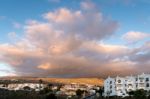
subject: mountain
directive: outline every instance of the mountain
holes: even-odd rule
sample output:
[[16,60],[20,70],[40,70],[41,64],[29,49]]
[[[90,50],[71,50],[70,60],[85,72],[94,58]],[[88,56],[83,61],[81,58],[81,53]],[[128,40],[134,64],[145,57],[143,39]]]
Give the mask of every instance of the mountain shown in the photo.
[[66,84],[75,83],[84,84],[82,83],[87,84],[96,85],[103,86],[103,81],[105,80],[98,78],[52,78],[42,77],[44,78],[38,77],[1,77],[0,80],[19,80],[26,81],[24,80],[29,81],[39,81],[40,79],[46,82],[53,83],[59,83]]
[[42,78],[44,81],[53,82],[59,83],[57,82],[62,83],[68,84],[73,83],[80,83],[80,84],[84,83],[89,84],[102,86],[103,84],[103,79],[95,78]]

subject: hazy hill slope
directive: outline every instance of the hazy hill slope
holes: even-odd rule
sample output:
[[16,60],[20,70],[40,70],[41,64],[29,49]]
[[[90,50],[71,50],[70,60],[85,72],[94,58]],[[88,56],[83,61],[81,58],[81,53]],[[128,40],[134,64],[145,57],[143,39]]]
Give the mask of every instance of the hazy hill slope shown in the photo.
[[5,80],[3,79],[8,80],[14,79],[19,80],[30,80],[37,81],[41,79],[44,81],[48,82],[57,83],[69,84],[72,83],[80,83],[80,84],[84,83],[89,84],[102,86],[103,84],[104,79],[103,81],[103,79],[95,78],[46,78],[32,77],[1,77],[0,79],[3,80],[1,79]]
[[61,78],[42,78],[43,80],[53,82],[66,83],[81,83],[79,84],[84,83],[95,85],[99,85],[102,86],[103,84],[103,79],[93,78],[69,78],[71,79],[63,78],[65,79]]

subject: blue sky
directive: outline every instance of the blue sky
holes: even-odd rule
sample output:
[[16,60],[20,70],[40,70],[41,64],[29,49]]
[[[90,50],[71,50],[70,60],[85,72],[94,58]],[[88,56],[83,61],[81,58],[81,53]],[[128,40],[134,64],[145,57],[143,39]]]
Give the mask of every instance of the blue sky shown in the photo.
[[[109,21],[112,20],[118,23],[117,28],[118,29],[115,29],[114,33],[106,38],[102,39],[96,40],[96,42],[103,42],[104,44],[111,45],[121,46],[122,45],[129,48],[134,49],[134,48],[143,46],[145,43],[149,41],[149,37],[150,31],[149,27],[150,25],[150,1],[148,0],[1,0],[0,3],[0,43],[1,45],[14,44],[13,47],[16,47],[16,43],[15,39],[10,37],[10,35],[12,32],[16,34],[21,40],[25,39],[26,31],[25,27],[28,26],[28,21],[31,20],[35,20],[39,22],[46,23],[47,23],[45,19],[44,20],[43,15],[49,12],[51,12],[54,14],[55,11],[60,9],[63,8],[68,9],[68,10],[73,12],[74,11],[82,10],[81,3],[83,2],[87,2],[96,5],[95,9],[93,10],[97,11],[102,14],[105,19]],[[14,71],[18,72],[20,69],[16,69],[16,67],[12,69],[10,68],[14,67],[14,66],[4,59],[4,61],[1,61],[0,67],[13,72],[14,74]],[[7,75],[7,73],[2,72],[1,71],[0,76]],[[142,35],[142,38],[138,36],[138,37],[135,35]],[[0,57],[1,55],[3,58],[3,53],[0,53]],[[136,36],[132,38],[131,37],[132,35]],[[127,34],[129,35],[124,35]]]
[[[8,39],[6,34],[12,31],[17,31],[21,32],[19,30],[14,28],[13,25],[14,22],[16,22],[20,24],[23,24],[27,21],[25,20],[35,19],[42,20],[41,17],[42,14],[48,12],[48,11],[52,11],[61,7],[65,7],[71,9],[79,9],[80,3],[83,0],[22,0],[24,1],[16,0],[1,0],[0,7],[0,17],[1,15],[0,24],[1,29],[0,27],[1,32],[0,33],[3,38],[0,39],[2,43],[3,42],[7,41]],[[150,32],[149,28],[148,30],[150,23],[150,13],[148,13],[150,9],[150,2],[147,0],[126,0],[128,1],[121,0],[123,1],[115,0],[109,1],[97,0],[93,0],[93,2],[97,3],[97,8],[101,11],[106,15],[111,18],[117,21],[118,21],[120,26],[117,34],[119,35],[131,30],[137,31],[148,32],[146,33]]]

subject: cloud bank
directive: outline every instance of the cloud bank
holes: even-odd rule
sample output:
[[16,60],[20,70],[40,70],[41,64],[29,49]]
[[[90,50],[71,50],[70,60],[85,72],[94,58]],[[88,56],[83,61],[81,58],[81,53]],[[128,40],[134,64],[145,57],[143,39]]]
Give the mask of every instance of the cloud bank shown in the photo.
[[[17,75],[38,76],[61,77],[102,77],[110,75],[114,75],[118,74],[123,75],[128,74],[132,72],[137,73],[142,71],[139,70],[148,71],[148,67],[150,63],[149,59],[150,57],[150,51],[148,50],[150,47],[150,43],[146,42],[142,47],[136,48],[129,48],[128,46],[120,45],[114,45],[101,43],[99,42],[110,37],[115,34],[115,33],[118,28],[118,22],[114,20],[108,18],[96,9],[96,6],[90,2],[82,2],[80,10],[71,10],[67,8],[60,8],[54,11],[51,11],[42,15],[44,21],[32,20],[28,21],[24,26],[24,35],[11,44],[10,43],[0,44],[0,62],[7,63],[13,68]],[[128,36],[133,33],[130,33],[125,36]],[[137,36],[135,40],[139,39]],[[14,31],[12,35],[15,35]]]

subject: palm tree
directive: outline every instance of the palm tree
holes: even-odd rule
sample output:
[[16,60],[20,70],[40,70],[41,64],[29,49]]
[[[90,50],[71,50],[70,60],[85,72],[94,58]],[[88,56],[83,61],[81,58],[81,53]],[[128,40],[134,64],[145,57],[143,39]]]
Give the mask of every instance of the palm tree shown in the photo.
[[104,88],[103,87],[99,87],[101,88],[97,91],[100,95],[100,97],[102,97],[104,92]]
[[39,90],[41,91],[42,86],[40,85],[44,82],[43,81],[41,78],[39,81]]

